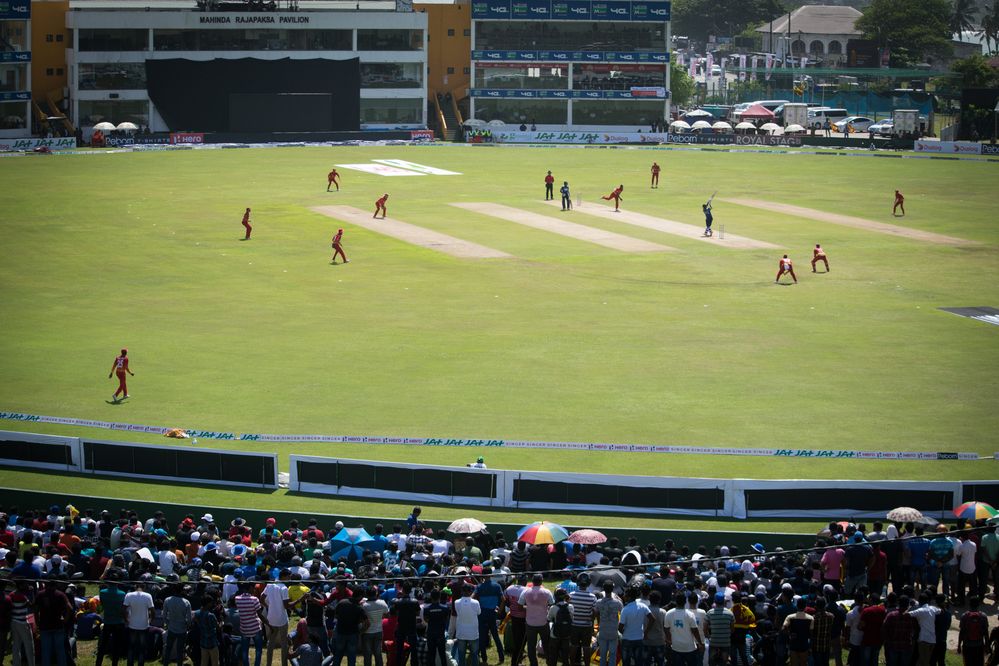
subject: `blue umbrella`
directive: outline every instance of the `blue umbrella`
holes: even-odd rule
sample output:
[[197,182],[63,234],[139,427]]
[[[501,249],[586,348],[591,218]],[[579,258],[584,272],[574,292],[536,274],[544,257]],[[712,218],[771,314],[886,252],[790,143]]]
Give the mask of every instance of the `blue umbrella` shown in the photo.
[[344,528],[330,540],[331,558],[335,561],[342,557],[346,557],[348,561],[352,562],[363,557],[363,553],[372,549],[375,544],[374,539],[368,534],[364,528],[345,528]]

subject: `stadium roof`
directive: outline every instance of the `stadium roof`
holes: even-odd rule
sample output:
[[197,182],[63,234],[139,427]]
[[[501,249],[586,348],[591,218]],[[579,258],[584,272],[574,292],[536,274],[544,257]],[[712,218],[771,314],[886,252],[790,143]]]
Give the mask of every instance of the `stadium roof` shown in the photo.
[[[818,35],[859,35],[860,31],[856,29],[855,23],[863,14],[853,7],[845,6],[819,5],[805,5],[791,12],[790,23],[790,32]],[[758,28],[756,32],[769,33],[772,28],[773,33],[786,33],[788,29],[788,15],[774,19],[772,26],[769,22]]]

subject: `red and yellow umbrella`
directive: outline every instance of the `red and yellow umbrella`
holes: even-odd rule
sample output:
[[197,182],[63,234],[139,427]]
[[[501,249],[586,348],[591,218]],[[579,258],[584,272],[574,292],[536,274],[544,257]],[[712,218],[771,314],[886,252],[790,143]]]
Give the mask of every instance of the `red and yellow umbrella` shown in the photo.
[[955,508],[953,512],[955,516],[969,520],[988,519],[999,515],[999,511],[987,503],[971,501],[973,502],[967,502]]

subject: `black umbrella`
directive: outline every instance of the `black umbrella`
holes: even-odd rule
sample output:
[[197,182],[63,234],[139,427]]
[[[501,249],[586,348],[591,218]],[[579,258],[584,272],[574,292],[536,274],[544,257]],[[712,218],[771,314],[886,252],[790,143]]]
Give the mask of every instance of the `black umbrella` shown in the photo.
[[591,585],[594,589],[602,589],[603,585],[606,580],[611,580],[614,584],[614,592],[618,594],[622,594],[626,586],[627,580],[625,575],[620,569],[598,569],[591,571],[587,571],[590,577]]

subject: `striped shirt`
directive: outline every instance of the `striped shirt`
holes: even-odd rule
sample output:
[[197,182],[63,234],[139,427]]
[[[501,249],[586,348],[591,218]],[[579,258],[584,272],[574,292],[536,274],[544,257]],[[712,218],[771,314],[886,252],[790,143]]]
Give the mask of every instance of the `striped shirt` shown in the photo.
[[258,614],[262,606],[260,600],[251,594],[241,594],[235,597],[236,606],[239,613],[239,627],[240,635],[253,637],[258,634],[262,628],[260,618]]
[[706,613],[707,626],[710,633],[710,644],[712,648],[727,649],[731,648],[731,635],[734,624],[734,614],[726,608],[716,606]]
[[11,614],[11,622],[22,623],[27,623],[27,617],[31,610],[31,604],[27,596],[21,592],[15,592],[9,596],[12,605]]
[[573,610],[572,623],[574,626],[587,627],[592,627],[593,621],[593,611],[597,600],[595,595],[582,589],[577,589],[570,594],[569,601]]

